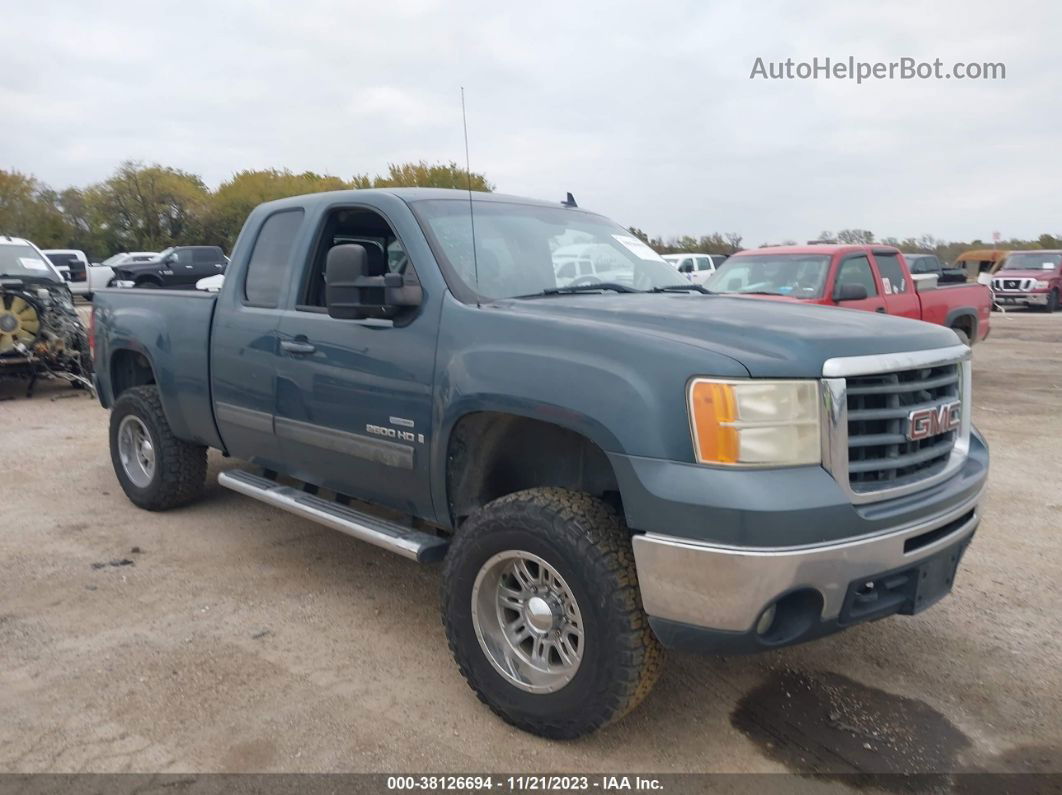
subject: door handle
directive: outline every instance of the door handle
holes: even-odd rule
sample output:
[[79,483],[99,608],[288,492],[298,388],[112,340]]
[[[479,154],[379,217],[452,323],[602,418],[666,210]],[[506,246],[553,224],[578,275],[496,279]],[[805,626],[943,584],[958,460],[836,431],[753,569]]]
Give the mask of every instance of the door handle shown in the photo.
[[883,307],[877,307],[875,311],[879,313],[885,313],[886,309]]
[[305,341],[289,341],[285,340],[280,342],[280,347],[282,351],[297,355],[304,355],[313,353],[316,349],[315,345]]

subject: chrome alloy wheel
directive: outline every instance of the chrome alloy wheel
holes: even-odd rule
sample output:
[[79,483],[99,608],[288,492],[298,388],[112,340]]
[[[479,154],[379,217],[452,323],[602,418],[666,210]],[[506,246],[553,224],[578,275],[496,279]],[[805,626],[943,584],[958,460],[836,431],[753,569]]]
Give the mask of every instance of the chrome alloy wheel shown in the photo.
[[481,648],[495,669],[518,688],[531,693],[550,693],[561,689],[574,678],[583,656],[584,640],[582,617],[573,593],[559,573],[543,559],[529,552],[509,550],[499,553],[487,560],[478,572],[471,595],[472,620]]
[[146,427],[140,419],[133,415],[128,415],[121,420],[117,434],[119,457],[125,474],[136,487],[145,488],[151,483],[155,470],[155,450]]

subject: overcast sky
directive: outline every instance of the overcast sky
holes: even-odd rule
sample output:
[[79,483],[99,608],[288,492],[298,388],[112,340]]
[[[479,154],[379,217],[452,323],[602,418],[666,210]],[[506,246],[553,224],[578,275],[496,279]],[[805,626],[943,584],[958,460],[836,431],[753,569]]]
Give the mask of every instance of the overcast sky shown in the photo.
[[[1062,233],[1062,4],[1045,2],[863,3],[551,2],[525,4],[431,0],[256,2],[28,2],[2,0],[0,18],[0,167],[33,173],[56,188],[104,179],[124,158],[162,163],[200,174],[212,187],[240,169],[278,167],[340,175],[381,171],[389,161],[463,159],[459,86],[466,86],[473,170],[484,172],[501,191],[558,200],[570,189],[581,204],[657,235],[739,232],[747,245],[813,237],[822,229],[869,228],[879,236],[933,234],[950,240]],[[754,61],[851,57],[869,61],[902,58],[1004,62],[1006,80],[927,81],[749,80]]]

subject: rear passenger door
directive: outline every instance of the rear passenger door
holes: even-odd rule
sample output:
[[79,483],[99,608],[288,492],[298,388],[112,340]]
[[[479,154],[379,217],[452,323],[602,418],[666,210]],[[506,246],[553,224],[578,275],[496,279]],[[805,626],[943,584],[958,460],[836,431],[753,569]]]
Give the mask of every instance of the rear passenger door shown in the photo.
[[914,289],[914,285],[897,252],[885,252],[873,252],[873,258],[877,267],[883,289],[885,305],[888,314],[921,319],[920,301]]
[[[834,281],[830,294],[834,303],[845,308],[886,313],[885,305],[875,273],[866,254],[847,254],[839,263],[835,271]],[[839,301],[841,289],[846,284],[860,285],[865,288],[867,297],[863,299]]]

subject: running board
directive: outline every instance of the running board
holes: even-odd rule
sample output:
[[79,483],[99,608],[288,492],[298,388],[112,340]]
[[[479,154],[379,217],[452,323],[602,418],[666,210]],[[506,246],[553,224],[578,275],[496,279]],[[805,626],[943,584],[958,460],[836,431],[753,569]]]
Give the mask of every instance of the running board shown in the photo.
[[242,470],[230,470],[219,474],[218,481],[220,485],[291,513],[327,526],[354,537],[419,562],[436,562],[444,556],[448,543],[445,539],[389,521],[313,495]]

